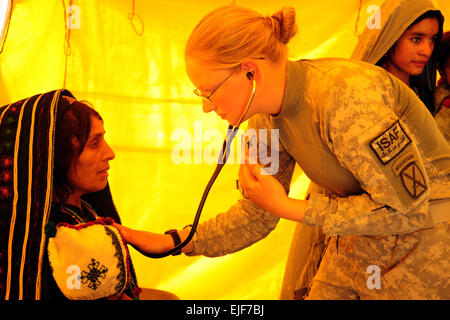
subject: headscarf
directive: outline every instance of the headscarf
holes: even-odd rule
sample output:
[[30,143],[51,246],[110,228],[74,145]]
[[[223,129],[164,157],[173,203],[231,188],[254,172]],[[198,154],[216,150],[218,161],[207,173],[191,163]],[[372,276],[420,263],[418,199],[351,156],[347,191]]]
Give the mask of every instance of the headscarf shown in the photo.
[[[48,220],[51,208],[53,185],[53,167],[55,131],[56,123],[69,106],[65,97],[75,98],[68,90],[57,90],[34,96],[0,108],[0,297],[6,300],[39,300],[46,284],[43,280],[42,269],[46,242],[45,227]],[[102,216],[112,218],[118,223],[121,222],[113,202],[108,184],[103,190],[82,197]],[[136,284],[134,270],[130,264],[131,274]]]
[[370,28],[366,26],[350,58],[360,60],[381,66],[381,62],[385,54],[392,48],[395,43],[417,18],[429,11],[437,11],[439,18],[439,39],[435,45],[435,49],[424,69],[420,75],[411,77],[412,84],[417,87],[419,96],[431,113],[434,109],[433,96],[436,84],[437,56],[443,33],[443,23],[444,19],[441,13],[433,4],[431,0],[386,0],[382,5],[380,9],[379,16],[381,20],[380,24],[380,28]]

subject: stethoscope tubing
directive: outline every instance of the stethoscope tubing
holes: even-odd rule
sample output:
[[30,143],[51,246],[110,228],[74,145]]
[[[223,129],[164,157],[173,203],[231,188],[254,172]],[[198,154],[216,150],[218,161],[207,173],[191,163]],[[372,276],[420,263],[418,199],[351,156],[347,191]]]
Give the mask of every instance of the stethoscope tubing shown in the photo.
[[195,234],[205,202],[212,187],[221,170],[225,164],[228,158],[230,151],[230,147],[233,140],[237,132],[242,121],[247,113],[253,99],[256,89],[256,83],[253,79],[253,86],[251,96],[243,113],[236,127],[234,127],[231,125],[228,126],[227,133],[232,132],[228,137],[225,137],[222,147],[221,153],[218,159],[217,165],[205,189],[201,199],[189,234],[187,238],[179,244],[172,249],[162,253],[147,253],[140,249],[136,246],[131,243],[132,247],[145,256],[152,258],[162,258],[173,254],[179,251],[191,241]]

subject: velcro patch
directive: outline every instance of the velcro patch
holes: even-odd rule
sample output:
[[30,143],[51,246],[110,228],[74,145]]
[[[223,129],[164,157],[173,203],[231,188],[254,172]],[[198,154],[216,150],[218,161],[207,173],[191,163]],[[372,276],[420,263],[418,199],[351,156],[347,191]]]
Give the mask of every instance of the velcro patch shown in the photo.
[[400,173],[409,163],[416,161],[415,157],[412,152],[409,152],[399,157],[399,159],[393,164],[392,169],[397,177]]
[[401,126],[399,121],[396,121],[395,123],[380,135],[371,141],[370,145],[372,149],[377,155],[380,160],[383,164],[387,163],[400,153],[411,141]]
[[401,171],[401,179],[405,188],[408,192],[413,198],[417,198],[427,190],[425,179],[420,169],[414,161]]

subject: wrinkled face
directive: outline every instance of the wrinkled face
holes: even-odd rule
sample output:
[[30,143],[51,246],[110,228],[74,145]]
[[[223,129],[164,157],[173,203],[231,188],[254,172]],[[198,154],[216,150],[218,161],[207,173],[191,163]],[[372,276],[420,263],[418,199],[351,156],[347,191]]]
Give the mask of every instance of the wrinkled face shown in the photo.
[[394,49],[390,56],[390,62],[397,71],[409,75],[420,75],[426,64],[430,58],[433,52],[435,43],[437,39],[439,30],[439,24],[437,18],[427,18],[414,25],[404,32],[402,36],[398,40]]
[[[74,193],[83,194],[99,191],[106,187],[110,160],[114,159],[115,155],[113,151],[106,142],[104,137],[105,133],[103,122],[92,115],[91,120],[91,124],[90,135],[86,144],[82,152],[77,159],[74,160],[69,169],[69,180],[75,191]],[[77,146],[78,143],[75,138],[73,143]]]
[[[198,89],[202,96],[209,97],[209,100],[202,99],[203,107],[203,111],[206,113],[214,111],[223,119],[229,122],[229,124],[236,126],[246,107],[251,95],[252,89],[252,82],[246,76],[246,71],[239,69],[215,69],[200,67],[196,66],[190,59],[186,59],[186,68],[187,74],[196,89]],[[242,121],[249,119],[254,113],[251,107]]]

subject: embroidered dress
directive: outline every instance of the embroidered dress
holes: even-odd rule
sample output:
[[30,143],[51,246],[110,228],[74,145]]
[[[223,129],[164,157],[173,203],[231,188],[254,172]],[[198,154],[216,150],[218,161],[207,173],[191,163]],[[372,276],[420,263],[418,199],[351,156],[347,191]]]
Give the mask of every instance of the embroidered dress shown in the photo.
[[[47,274],[46,280],[48,285],[44,295],[46,299],[66,299],[66,298],[90,300],[99,295],[99,287],[104,286],[105,281],[115,282],[115,287],[108,295],[112,292],[116,294],[124,292],[132,298],[136,293],[137,284],[134,277],[130,277],[129,270],[129,254],[127,249],[120,239],[120,235],[116,234],[106,226],[112,222],[98,215],[92,206],[82,199],[81,205],[81,209],[75,206],[52,203],[52,208],[47,226],[47,230],[59,226],[59,231],[65,227],[76,230],[89,228],[91,237],[94,237],[94,241],[99,242],[95,233],[102,234],[105,232],[111,240],[106,239],[106,245],[108,245],[110,240],[115,248],[113,256],[117,256],[118,260],[112,263],[113,268],[107,268],[103,264],[105,257],[101,250],[101,244],[97,244],[97,247],[89,248],[80,254],[81,258],[74,259],[69,262],[64,258],[61,259],[63,263],[61,268],[59,286],[55,280],[56,275],[54,270],[55,266],[50,264],[48,255],[51,250],[47,250],[44,262],[44,274]],[[80,287],[84,285],[85,292],[80,292],[81,287],[74,291],[70,290],[64,295],[66,289],[64,285],[68,278],[67,269],[74,265],[79,266]],[[67,251],[71,250],[71,247],[79,245],[78,240],[74,243],[65,244],[62,239],[61,242],[63,242],[60,250]],[[86,233],[82,234],[78,234],[74,233],[75,238],[85,238],[80,240],[83,249],[83,243],[88,241]],[[116,266],[120,270],[116,272],[115,279],[112,280],[106,276],[111,276],[111,270]],[[95,231],[90,229],[97,227]],[[73,293],[80,295],[76,297]],[[61,289],[61,282],[63,285]]]
[[[47,253],[48,238],[46,234],[50,226],[64,222],[70,225],[79,225],[79,219],[59,211],[52,203],[54,140],[55,127],[61,112],[68,107],[67,99],[61,99],[62,96],[74,98],[68,90],[58,90],[34,96],[0,108],[0,228],[0,296],[6,300],[34,300],[56,298],[64,298],[51,281],[51,270],[48,266]],[[108,185],[104,190],[83,196],[85,203],[102,219],[110,218],[120,224],[120,219],[114,206]],[[132,265],[129,260],[130,280],[127,284],[128,288],[126,292],[132,297],[136,287],[136,279]],[[85,221],[95,220],[94,216],[82,212],[79,218]],[[103,224],[108,221],[100,220]]]

